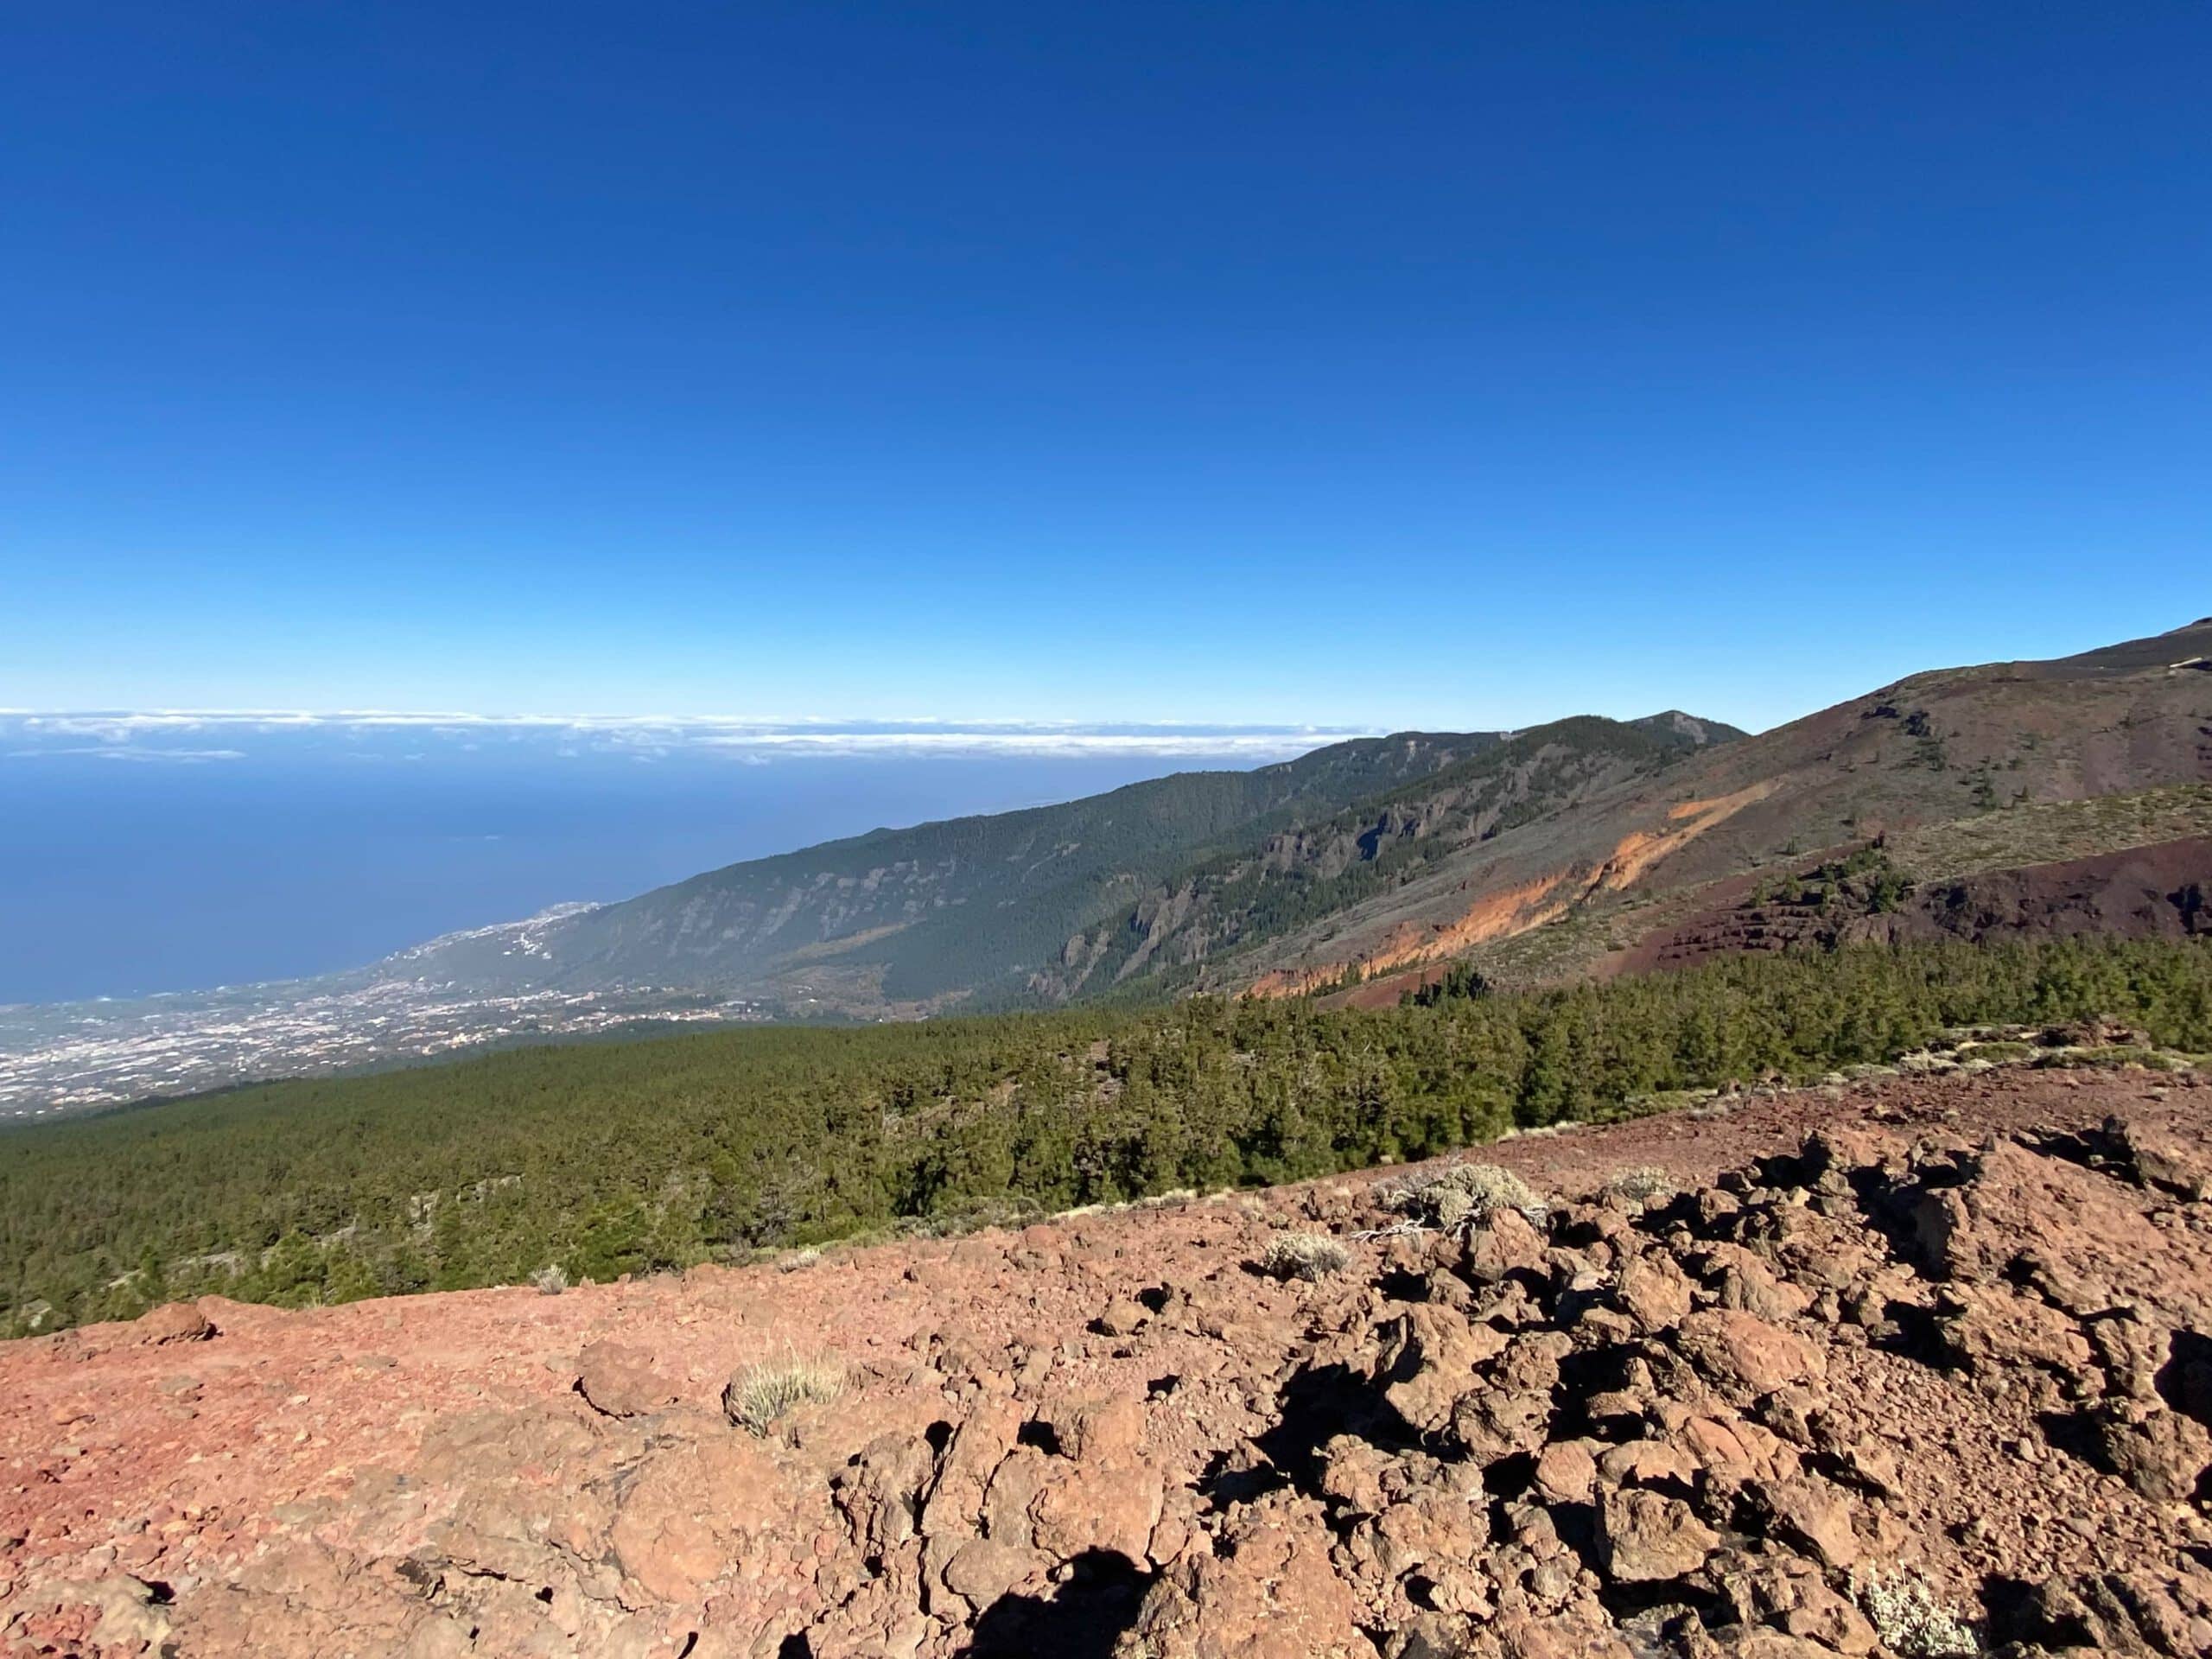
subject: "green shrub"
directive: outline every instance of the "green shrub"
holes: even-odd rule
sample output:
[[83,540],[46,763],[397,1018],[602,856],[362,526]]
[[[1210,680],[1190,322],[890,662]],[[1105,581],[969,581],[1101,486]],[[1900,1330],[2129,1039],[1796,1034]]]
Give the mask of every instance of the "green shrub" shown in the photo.
[[1852,1589],[1883,1645],[1904,1659],[1972,1659],[1982,1650],[1971,1628],[1942,1603],[1923,1577],[1901,1570],[1886,1573],[1862,1573],[1854,1576]]

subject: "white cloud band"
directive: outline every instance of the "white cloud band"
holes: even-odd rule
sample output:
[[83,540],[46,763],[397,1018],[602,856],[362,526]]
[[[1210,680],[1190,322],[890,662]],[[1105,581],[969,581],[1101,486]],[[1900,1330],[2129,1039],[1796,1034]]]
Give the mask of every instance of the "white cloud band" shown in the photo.
[[686,751],[753,760],[801,756],[1085,757],[1140,756],[1257,764],[1372,732],[1348,728],[1168,722],[1033,722],[932,718],[883,720],[701,715],[567,715],[384,711],[156,710],[152,711],[0,711],[0,759],[67,756],[206,761],[245,759],[253,740],[322,734],[357,741],[397,734],[481,745],[487,741],[555,741],[563,752],[632,753],[646,759]]

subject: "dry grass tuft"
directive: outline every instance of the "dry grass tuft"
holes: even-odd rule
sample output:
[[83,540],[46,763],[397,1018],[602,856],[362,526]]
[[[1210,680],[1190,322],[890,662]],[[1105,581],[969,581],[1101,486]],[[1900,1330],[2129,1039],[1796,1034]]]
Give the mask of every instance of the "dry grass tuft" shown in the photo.
[[722,1395],[724,1411],[732,1422],[756,1435],[765,1437],[774,1425],[799,1407],[833,1402],[842,1394],[846,1375],[842,1362],[832,1357],[787,1355],[782,1361],[757,1363],[742,1367],[731,1378]]

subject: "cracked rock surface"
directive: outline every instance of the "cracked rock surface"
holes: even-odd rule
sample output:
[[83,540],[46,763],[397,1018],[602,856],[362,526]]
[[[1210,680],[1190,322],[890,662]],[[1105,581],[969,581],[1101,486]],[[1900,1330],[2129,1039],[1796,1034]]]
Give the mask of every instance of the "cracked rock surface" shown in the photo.
[[[0,1349],[0,1653],[846,1657],[1039,1654],[1138,1659],[1722,1655],[2204,1654],[2212,1636],[2212,1090],[2194,1077],[2005,1071],[1745,1097],[1730,1109],[1526,1139],[1472,1154],[1513,1167],[1546,1201],[1449,1227],[1409,1228],[1363,1177],[828,1255],[805,1272],[715,1268],[546,1297],[527,1289],[451,1294],[293,1313],[209,1300]],[[798,1349],[842,1365],[844,1390],[748,1433],[720,1405],[733,1371]],[[1336,1235],[1351,1263],[1313,1281],[1265,1276],[1253,1264],[1284,1230]],[[1615,1171],[1658,1166],[1674,1189],[1631,1198],[1604,1190]]]

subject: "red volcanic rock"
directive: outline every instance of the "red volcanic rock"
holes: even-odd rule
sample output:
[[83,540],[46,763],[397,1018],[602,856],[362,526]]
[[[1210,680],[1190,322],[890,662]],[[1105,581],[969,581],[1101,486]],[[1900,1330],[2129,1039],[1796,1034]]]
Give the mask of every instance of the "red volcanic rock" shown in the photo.
[[575,1388],[594,1409],[607,1415],[624,1418],[648,1414],[675,1402],[677,1390],[657,1372],[648,1354],[614,1343],[603,1341],[588,1344],[579,1357]]
[[2116,1404],[2096,1415],[2094,1430],[2105,1462],[2128,1484],[2148,1498],[2170,1503],[2194,1497],[2212,1459],[2212,1435],[2200,1423],[2174,1411]]
[[1827,1362],[1813,1343],[1749,1313],[1731,1309],[1699,1311],[1682,1320],[1676,1340],[1682,1352],[1721,1386],[1757,1395],[1825,1376]]
[[1224,1533],[1218,1549],[1191,1554],[1147,1596],[1132,1629],[1116,1649],[1116,1659],[1364,1659],[1374,1649],[1357,1626],[1357,1608],[1348,1586],[1330,1567],[1331,1535],[1319,1504],[1278,1493],[1248,1508]]
[[[850,1251],[835,1274],[711,1268],[543,1297],[520,1288],[288,1312],[215,1300],[0,1350],[0,1653],[296,1659],[339,1655],[897,1659],[1114,1652],[1122,1659],[1591,1659],[1591,1656],[1865,1655],[1879,1659],[1868,1573],[2029,1655],[2071,1649],[2179,1656],[2212,1651],[2212,1220],[2194,1194],[2212,1095],[2153,1077],[2010,1071],[1744,1097],[1724,1116],[1663,1117],[1504,1144],[1489,1154],[1560,1199],[1538,1220],[1516,1212],[1357,1243],[1344,1274],[1287,1285],[1245,1271],[1286,1214],[1319,1215],[1346,1236],[1395,1224],[1356,1180],[1268,1200],[1145,1208],[969,1239]],[[721,1378],[804,1348],[842,1365],[845,1391],[758,1440],[710,1408]],[[1679,1200],[1637,1208],[1599,1192],[1613,1170],[1656,1165],[1677,1179]]]
[[2202,1135],[2183,1135],[2142,1118],[2113,1117],[2104,1127],[2104,1133],[2131,1166],[2137,1179],[2149,1187],[2168,1192],[2193,1201],[2212,1200],[2212,1150]]
[[1548,1445],[1536,1460],[1533,1479],[1536,1491],[1549,1502],[1555,1503],[1580,1503],[1589,1500],[1597,1479],[1597,1465],[1588,1447],[1579,1441],[1561,1440]]
[[197,1306],[182,1303],[172,1303],[155,1307],[132,1324],[133,1340],[142,1345],[157,1345],[172,1343],[204,1341],[216,1335],[216,1327]]
[[1643,1332],[1656,1332],[1675,1325],[1690,1313],[1694,1306],[1691,1282],[1670,1260],[1656,1255],[1631,1260],[1620,1269],[1615,1293],[1619,1306]]
[[1700,1521],[1688,1503],[1652,1491],[1614,1491],[1605,1495],[1599,1507],[1599,1533],[1607,1573],[1617,1580],[1631,1583],[1681,1578],[1701,1567],[1720,1541],[1717,1533]]
[[1127,1297],[1110,1301],[1098,1316],[1096,1325],[1101,1332],[1110,1337],[1124,1337],[1134,1335],[1147,1323],[1151,1316],[1141,1305]]
[[1773,1534],[1789,1541],[1826,1567],[1848,1570],[1859,1558],[1859,1544],[1853,1531],[1853,1506],[1847,1494],[1817,1476],[1802,1476],[1762,1484],[1758,1495]]
[[608,1541],[619,1567],[651,1599],[664,1602],[687,1602],[712,1581],[746,1567],[744,1545],[788,1509],[777,1490],[783,1478],[766,1454],[741,1435],[716,1434],[695,1443],[651,1451],[636,1467],[608,1530]]

